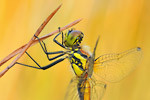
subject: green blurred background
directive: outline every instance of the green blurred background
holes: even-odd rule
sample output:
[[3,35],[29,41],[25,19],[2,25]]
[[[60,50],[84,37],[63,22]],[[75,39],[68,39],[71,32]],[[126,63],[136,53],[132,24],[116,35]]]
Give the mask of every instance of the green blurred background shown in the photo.
[[[99,55],[109,53],[116,53],[120,52],[139,46],[143,49],[143,57],[141,62],[136,69],[127,77],[123,80],[117,83],[109,83],[105,94],[103,100],[150,100],[150,67],[149,69],[150,63],[150,21],[150,0],[37,0],[0,0],[0,60],[1,60],[13,51],[24,44],[28,42],[33,35],[37,29],[49,14],[61,4],[63,4],[61,8],[54,17],[48,24],[40,35],[42,36],[56,30],[59,26],[62,27],[67,24],[79,18],[84,18],[81,22],[73,27],[77,29],[77,30],[81,30],[85,35],[83,42],[83,44],[89,45],[92,49],[98,36],[100,36],[100,40],[96,54]],[[7,72],[5,76],[0,79],[0,100],[63,100],[68,85],[70,80],[74,75],[69,63],[67,60],[66,60],[45,71],[24,67],[19,65],[15,65],[11,70]],[[42,65],[50,64],[43,52],[38,43],[27,51]],[[61,50],[63,49],[52,42],[53,36],[44,41],[47,45],[48,51],[54,51]],[[31,65],[35,64],[25,55],[18,61],[23,63],[27,63]],[[2,66],[0,70],[4,69],[8,65],[10,64],[12,60]]]

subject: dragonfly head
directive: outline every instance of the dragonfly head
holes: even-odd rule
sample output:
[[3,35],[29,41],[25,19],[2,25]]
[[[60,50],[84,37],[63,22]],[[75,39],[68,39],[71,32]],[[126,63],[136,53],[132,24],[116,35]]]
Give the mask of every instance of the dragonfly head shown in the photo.
[[64,42],[65,46],[70,47],[74,46],[78,46],[81,42],[84,36],[84,35],[81,31],[77,30],[74,30],[72,29],[68,31],[65,35],[65,37]]

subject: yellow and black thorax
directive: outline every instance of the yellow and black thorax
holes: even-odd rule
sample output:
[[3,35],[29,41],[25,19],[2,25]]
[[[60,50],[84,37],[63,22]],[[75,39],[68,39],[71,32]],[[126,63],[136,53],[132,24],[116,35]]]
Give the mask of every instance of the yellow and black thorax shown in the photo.
[[87,68],[86,69],[87,58],[89,57],[88,53],[87,53],[81,49],[79,48],[75,48],[77,49],[72,50],[70,54],[69,55],[69,60],[74,71],[77,76],[81,76],[83,73]]

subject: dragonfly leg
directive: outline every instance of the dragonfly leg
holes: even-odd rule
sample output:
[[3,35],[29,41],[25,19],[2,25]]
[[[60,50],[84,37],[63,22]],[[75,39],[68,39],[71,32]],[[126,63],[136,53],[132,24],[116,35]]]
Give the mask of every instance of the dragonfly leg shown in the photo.
[[[36,36],[35,36],[38,40],[42,48],[42,49],[47,56],[48,60],[50,61],[62,56],[66,53],[63,51],[49,52],[47,52],[46,44],[42,41],[42,43],[41,43],[40,39]],[[60,55],[50,58],[48,55],[54,54],[58,54],[61,53]],[[42,45],[43,42],[44,46]]]
[[45,70],[53,66],[67,58],[67,56],[65,57],[63,57],[47,65],[42,67],[43,66],[40,66],[34,59],[34,61],[38,66],[38,67],[25,64],[24,64],[17,62],[14,64],[19,64],[25,66],[33,68]]
[[[67,48],[63,45],[63,32],[60,31],[60,27],[57,29],[59,29],[59,33],[54,37],[53,41],[57,44],[63,48]],[[62,44],[55,39],[61,34],[62,34]]]

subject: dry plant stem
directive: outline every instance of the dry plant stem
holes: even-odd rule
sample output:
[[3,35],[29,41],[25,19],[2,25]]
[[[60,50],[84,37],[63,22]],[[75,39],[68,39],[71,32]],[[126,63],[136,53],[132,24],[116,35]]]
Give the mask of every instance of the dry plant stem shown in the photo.
[[[14,51],[2,60],[0,62],[0,66],[1,66],[13,57],[20,53],[21,51],[27,44],[24,45]],[[66,29],[67,29],[73,26],[81,21],[81,19],[77,19],[79,20],[76,20],[69,24],[61,28],[60,30],[63,31]],[[54,31],[46,35],[41,37],[40,40],[44,40],[53,35],[54,35],[54,34],[59,32],[59,30],[55,30],[57,31]],[[32,43],[31,47],[32,46],[37,43],[38,43],[38,40],[36,40]]]
[[[22,49],[20,53],[12,62],[12,63],[1,72],[0,73],[0,77],[2,77],[11,67],[15,64],[18,59],[19,61],[19,59],[25,52],[32,44],[36,38],[34,37],[36,36],[33,36],[26,46]],[[49,21],[55,14],[59,9],[61,6],[61,4],[55,11],[50,14],[47,18],[38,29],[34,35],[38,36],[46,25]]]

